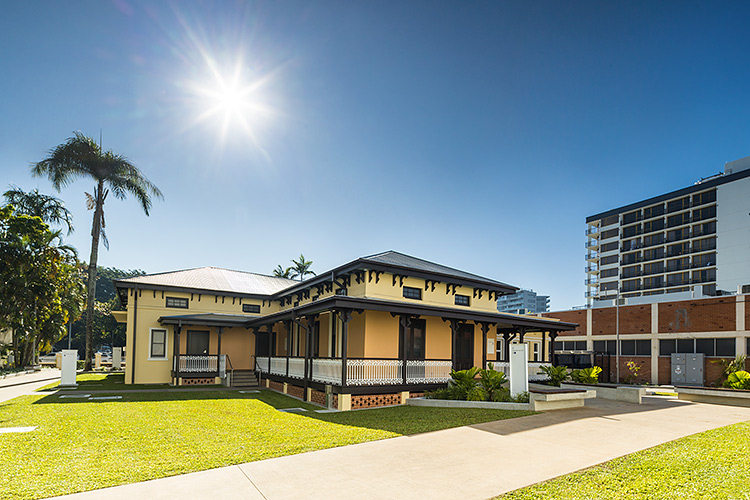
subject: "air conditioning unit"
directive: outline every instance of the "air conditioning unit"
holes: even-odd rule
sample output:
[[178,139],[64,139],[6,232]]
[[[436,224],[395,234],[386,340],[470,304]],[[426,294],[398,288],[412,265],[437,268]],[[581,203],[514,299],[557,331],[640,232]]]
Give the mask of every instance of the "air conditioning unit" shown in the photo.
[[745,285],[740,285],[738,288],[738,293],[741,294],[750,294],[750,284],[743,284]]

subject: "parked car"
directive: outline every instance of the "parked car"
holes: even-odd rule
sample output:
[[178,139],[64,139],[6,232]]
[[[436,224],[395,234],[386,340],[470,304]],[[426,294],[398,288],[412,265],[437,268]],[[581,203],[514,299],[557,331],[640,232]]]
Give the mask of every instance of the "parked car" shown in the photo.
[[57,352],[50,352],[42,356],[41,354],[39,357],[39,362],[42,364],[55,364],[56,362],[56,358]]

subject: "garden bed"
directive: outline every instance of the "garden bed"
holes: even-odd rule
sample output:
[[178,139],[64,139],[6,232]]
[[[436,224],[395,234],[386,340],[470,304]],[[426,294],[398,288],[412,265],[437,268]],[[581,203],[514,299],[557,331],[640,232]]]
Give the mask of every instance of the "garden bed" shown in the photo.
[[535,411],[541,411],[583,407],[585,399],[594,397],[593,393],[587,390],[559,388],[546,386],[542,388],[533,388],[529,390],[529,403],[523,403],[480,401],[451,400],[420,398],[410,398],[405,402],[411,406],[457,408],[474,408]]
[[695,402],[735,406],[750,407],[750,391],[725,388],[693,387],[676,386],[675,389],[679,398],[677,399]]
[[624,386],[612,384],[585,384],[570,382],[563,382],[560,387],[566,388],[591,390],[595,392],[597,398],[626,402],[638,404],[642,404],[642,399],[646,392],[646,388],[642,387]]

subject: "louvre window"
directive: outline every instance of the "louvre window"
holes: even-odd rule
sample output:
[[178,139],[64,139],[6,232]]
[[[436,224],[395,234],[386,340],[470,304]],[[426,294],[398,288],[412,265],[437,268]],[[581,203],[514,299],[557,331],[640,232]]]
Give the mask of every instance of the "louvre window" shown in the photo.
[[252,313],[259,314],[261,310],[260,305],[254,304],[243,304],[242,309],[243,313]]
[[406,287],[406,285],[403,289],[403,297],[411,299],[420,300],[422,299],[422,290],[418,288]]
[[171,308],[181,308],[186,309],[189,307],[188,298],[166,297],[166,307]]
[[470,304],[469,297],[465,295],[457,295],[459,294],[455,295],[454,301],[455,305],[465,306],[469,306]]

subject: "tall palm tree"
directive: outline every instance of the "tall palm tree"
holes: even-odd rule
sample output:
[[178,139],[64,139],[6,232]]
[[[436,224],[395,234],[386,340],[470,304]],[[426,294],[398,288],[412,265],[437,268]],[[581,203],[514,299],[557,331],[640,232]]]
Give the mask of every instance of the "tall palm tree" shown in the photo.
[[91,370],[93,324],[96,287],[96,275],[100,237],[108,249],[108,244],[103,229],[105,225],[104,216],[104,203],[110,191],[117,199],[125,199],[128,193],[132,194],[140,204],[147,216],[152,204],[151,197],[163,199],[161,191],[143,175],[141,171],[123,156],[115,154],[110,150],[104,151],[93,139],[75,131],[73,137],[48,152],[49,156],[31,167],[33,176],[46,176],[58,191],[78,178],[93,179],[96,183],[93,194],[85,193],[87,200],[87,207],[94,212],[92,227],[92,244],[88,272],[85,369]]
[[290,266],[290,268],[284,268],[279,264],[276,269],[273,270],[273,276],[276,277],[291,279],[293,270]]
[[310,269],[313,263],[312,261],[307,261],[301,253],[299,260],[292,259],[291,278],[298,278],[303,281],[306,275],[315,275],[315,273]]
[[11,184],[9,189],[3,195],[7,203],[13,205],[17,213],[26,215],[39,217],[45,222],[49,224],[66,224],[69,235],[73,230],[71,213],[66,209],[63,201],[53,196],[40,193],[37,188],[32,191],[26,192],[16,186]]

